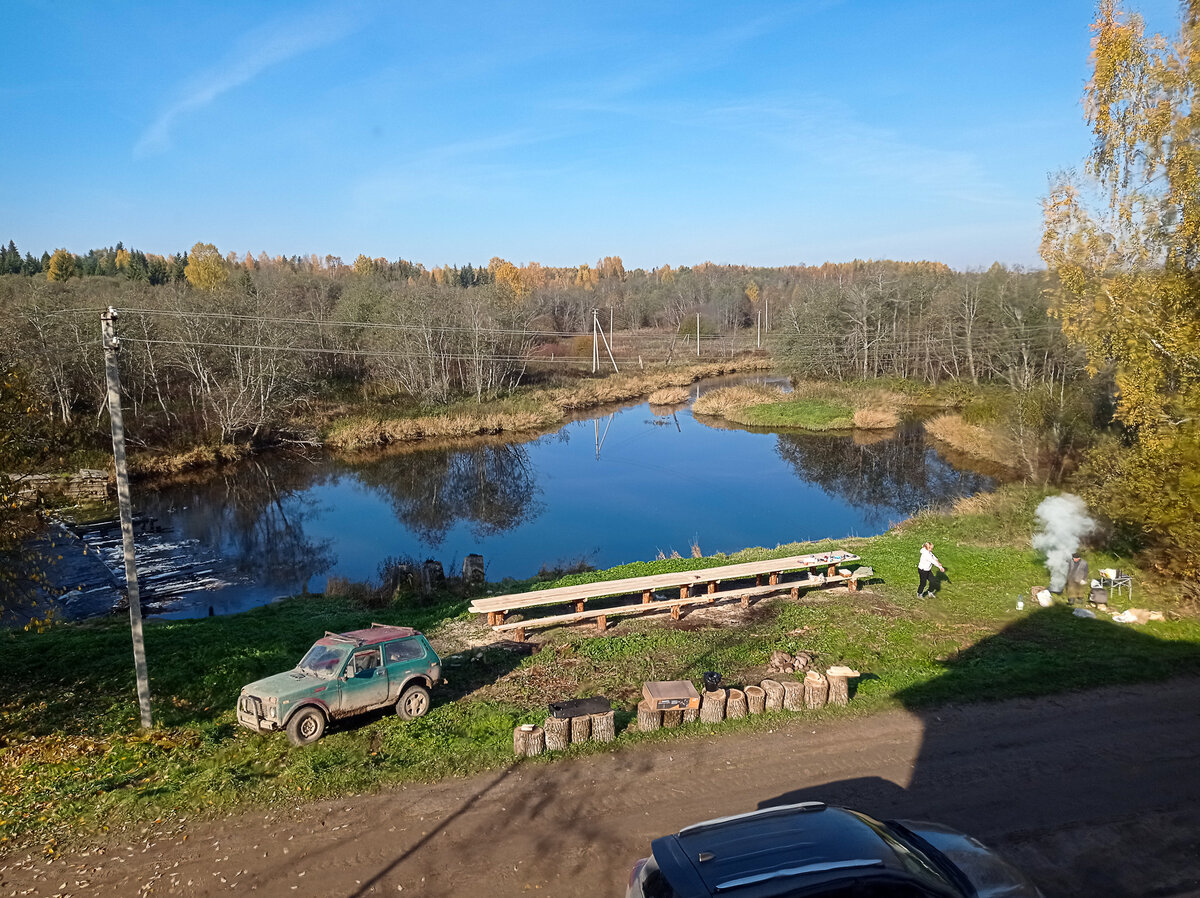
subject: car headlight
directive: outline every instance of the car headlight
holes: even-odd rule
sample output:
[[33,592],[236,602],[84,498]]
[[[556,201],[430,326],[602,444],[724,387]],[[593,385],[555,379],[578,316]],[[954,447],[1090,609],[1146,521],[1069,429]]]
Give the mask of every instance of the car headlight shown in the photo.
[[277,717],[278,709],[278,698],[274,696],[263,698],[263,709],[266,716],[273,719]]

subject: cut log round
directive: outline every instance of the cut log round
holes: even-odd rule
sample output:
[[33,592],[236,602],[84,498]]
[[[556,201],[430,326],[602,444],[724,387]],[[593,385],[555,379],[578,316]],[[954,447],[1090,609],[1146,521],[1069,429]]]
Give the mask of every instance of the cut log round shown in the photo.
[[728,692],[726,708],[726,717],[729,719],[740,719],[748,716],[747,698],[745,692],[739,689],[735,689],[731,688]]
[[683,720],[683,709],[669,709],[662,712],[663,724],[663,728],[674,728],[679,726]]
[[638,705],[637,710],[638,730],[642,732],[647,732],[658,730],[662,725],[662,712],[653,707],[647,700],[643,699]]
[[590,715],[571,716],[570,723],[571,740],[572,744],[577,744],[585,742],[589,740],[591,733],[591,720]]
[[829,692],[828,699],[830,704],[844,706],[848,704],[849,700],[848,682],[850,678],[856,678],[860,676],[860,672],[839,664],[828,669],[826,673],[829,684]]
[[614,711],[610,711],[590,715],[591,724],[591,736],[594,741],[608,743],[616,740]]
[[559,718],[551,716],[547,717],[543,725],[546,749],[550,751],[561,751],[566,750],[570,743],[570,718]]
[[699,708],[687,708],[683,710],[683,715],[682,722],[685,724],[696,722],[699,718],[700,712]]
[[799,681],[790,679],[783,681],[782,686],[784,690],[783,705],[783,710],[794,711],[799,711],[803,710],[804,704],[804,684]]
[[718,689],[713,691],[705,691],[702,696],[700,715],[700,721],[707,723],[720,723],[725,717],[726,694],[724,689]]
[[516,727],[513,733],[514,754],[518,757],[531,757],[541,754],[545,747],[544,732],[540,726],[526,724]]
[[830,705],[844,706],[849,703],[848,678],[837,676],[829,676],[828,681],[829,686],[828,693],[828,701]]
[[748,712],[751,714],[759,714],[764,712],[766,699],[765,690],[760,686],[751,685],[746,687],[745,692],[748,705]]
[[771,679],[764,679],[761,683],[761,687],[765,694],[765,710],[770,711],[777,711],[782,710],[785,692],[782,684],[775,680]]
[[804,705],[811,710],[821,709],[826,703],[829,689],[828,680],[819,671],[811,670],[806,674],[803,685]]

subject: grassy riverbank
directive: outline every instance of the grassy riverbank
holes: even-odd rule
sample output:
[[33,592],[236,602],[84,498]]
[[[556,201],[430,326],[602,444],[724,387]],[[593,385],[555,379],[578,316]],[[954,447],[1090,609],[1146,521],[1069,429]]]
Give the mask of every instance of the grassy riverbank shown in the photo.
[[327,425],[323,442],[334,449],[351,450],[436,439],[470,438],[485,435],[546,430],[561,424],[570,413],[640,399],[666,389],[684,387],[699,380],[730,374],[769,370],[772,365],[767,359],[749,357],[742,359],[579,380],[564,386],[521,390],[510,396],[480,405],[471,401],[463,401],[435,409],[417,408],[402,411],[383,409],[372,415],[351,413]]
[[[546,701],[600,693],[615,700],[619,731],[628,722],[644,679],[698,678],[704,670],[719,669],[730,684],[758,682],[773,650],[810,652],[820,668],[843,662],[865,673],[851,706],[807,715],[803,725],[848,714],[1024,695],[1200,672],[1200,621],[1185,617],[1135,628],[1073,617],[1065,608],[1015,611],[1015,597],[1046,577],[1029,541],[1037,492],[1012,486],[995,496],[963,500],[955,511],[925,513],[875,538],[837,541],[861,555],[882,579],[865,593],[815,592],[799,601],[767,600],[747,610],[720,605],[673,622],[668,618],[622,619],[602,637],[589,628],[532,631],[541,649],[531,656],[479,645],[491,632],[465,613],[467,598],[447,594],[435,603],[367,611],[342,598],[303,597],[228,618],[148,622],[146,636],[157,727],[147,734],[139,729],[126,621],[57,626],[43,633],[0,633],[7,685],[0,714],[0,853],[18,846],[53,850],[57,843],[108,830],[138,832],[152,822],[348,794],[413,780],[433,780],[510,762],[512,726],[542,720]],[[414,625],[426,631],[444,657],[448,684],[438,690],[429,716],[407,723],[384,713],[335,728],[320,744],[292,749],[282,735],[259,736],[237,727],[232,708],[241,684],[291,666],[320,632],[364,626],[371,620]],[[834,542],[747,550],[736,555],[637,563],[605,572],[571,575],[570,582],[706,566],[820,549]],[[916,600],[914,563],[921,541],[932,538],[950,576],[935,600]],[[617,745],[789,723],[786,715],[646,734],[622,733]],[[1175,610],[1170,592],[1138,578],[1137,606]],[[1131,567],[1125,560],[1093,554],[1091,565]],[[581,745],[573,754],[602,749]]]

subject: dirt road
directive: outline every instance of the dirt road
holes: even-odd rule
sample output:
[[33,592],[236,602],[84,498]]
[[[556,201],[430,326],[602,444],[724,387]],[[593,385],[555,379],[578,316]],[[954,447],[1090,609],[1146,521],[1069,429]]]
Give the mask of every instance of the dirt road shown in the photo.
[[968,830],[1000,850],[1036,879],[1048,896],[1200,896],[1200,679],[1184,679],[1165,684],[1108,689],[1038,700],[952,708],[924,715],[896,712],[814,728],[796,717],[769,733],[680,739],[669,745],[633,747],[585,759],[522,765],[476,777],[185,827],[150,834],[144,842],[70,854],[54,861],[12,856],[0,860],[0,895],[97,896],[245,894],[353,898],[370,895],[469,896],[622,896],[628,869],[653,838],[695,821],[778,803],[817,798],[858,808],[876,815],[934,819]]

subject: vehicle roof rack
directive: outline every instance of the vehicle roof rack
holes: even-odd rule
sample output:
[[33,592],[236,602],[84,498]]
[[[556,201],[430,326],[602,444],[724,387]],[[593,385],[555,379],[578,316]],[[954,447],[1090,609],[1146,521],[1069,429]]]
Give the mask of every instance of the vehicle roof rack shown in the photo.
[[361,640],[356,638],[336,633],[329,631],[325,631],[325,638],[357,645],[361,645]]
[[781,816],[808,812],[823,811],[826,807],[825,802],[815,801],[777,806],[740,814],[728,816],[706,821],[686,827],[678,832],[678,836],[693,835],[712,829],[718,828],[733,821],[754,818],[761,819],[774,816]]

